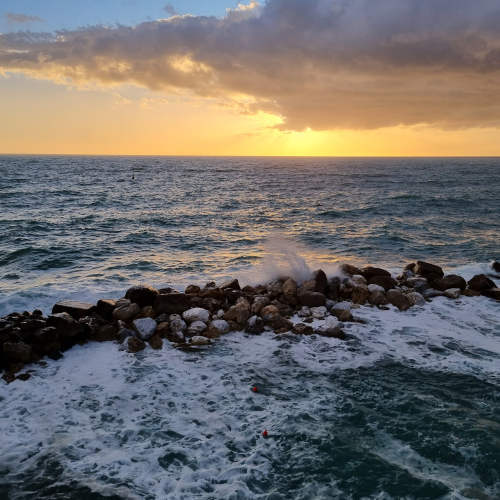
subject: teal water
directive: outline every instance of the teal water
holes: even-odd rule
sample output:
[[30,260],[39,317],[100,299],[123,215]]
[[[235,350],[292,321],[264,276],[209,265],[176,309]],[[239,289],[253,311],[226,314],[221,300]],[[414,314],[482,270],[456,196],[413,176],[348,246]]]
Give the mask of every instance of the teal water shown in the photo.
[[[183,352],[170,348],[129,355],[113,344],[89,344],[73,348],[62,359],[34,369],[31,380],[0,383],[0,498],[17,499],[366,499],[497,499],[500,492],[500,304],[488,299],[463,297],[456,301],[440,298],[404,313],[361,307],[355,314],[367,322],[347,324],[348,342],[317,337],[275,336],[271,331],[255,338],[235,331],[201,354]],[[420,257],[468,277],[488,269],[488,262],[498,258],[500,171],[497,159],[341,159],[0,157],[0,314],[41,305],[46,309],[58,299],[119,296],[134,282],[179,286],[232,276],[262,281],[278,269],[333,268],[338,260],[382,265],[394,271]],[[257,395],[249,390],[254,384],[261,388]]]

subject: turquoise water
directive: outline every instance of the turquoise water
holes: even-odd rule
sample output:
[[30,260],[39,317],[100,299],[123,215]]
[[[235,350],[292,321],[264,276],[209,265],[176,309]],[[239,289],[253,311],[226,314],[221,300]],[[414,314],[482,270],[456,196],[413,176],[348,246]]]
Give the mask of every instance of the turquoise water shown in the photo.
[[[500,492],[500,304],[488,299],[463,297],[456,301],[440,298],[404,313],[361,307],[355,314],[367,322],[347,324],[348,342],[316,337],[275,336],[271,331],[255,338],[235,331],[199,355],[170,348],[130,355],[113,344],[89,344],[73,348],[60,360],[35,368],[30,381],[0,384],[0,426],[2,430],[0,465],[0,498],[19,499],[155,498],[182,499],[285,499],[376,498],[497,499]],[[263,281],[282,268],[300,272],[320,265],[330,272],[339,260],[384,266],[395,271],[416,258],[432,261],[469,278],[498,258],[500,171],[498,159],[346,159],[11,157],[0,156],[0,314],[41,305],[46,311],[57,299],[120,296],[134,282],[179,286],[232,276],[249,281]],[[254,384],[261,388],[257,395],[249,390]]]

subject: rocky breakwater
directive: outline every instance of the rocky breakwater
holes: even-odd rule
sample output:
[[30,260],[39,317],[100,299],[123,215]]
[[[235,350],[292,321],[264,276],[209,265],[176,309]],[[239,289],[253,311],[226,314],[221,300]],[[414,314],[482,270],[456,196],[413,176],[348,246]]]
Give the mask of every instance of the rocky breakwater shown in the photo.
[[[239,281],[235,279],[217,286],[213,281],[202,287],[190,284],[183,293],[169,288],[159,290],[146,285],[135,286],[127,290],[124,297],[119,299],[103,299],[94,304],[66,301],[55,304],[50,315],[45,317],[40,310],[10,314],[0,319],[0,368],[7,383],[16,379],[27,380],[30,376],[29,371],[22,372],[26,365],[33,363],[44,363],[43,358],[59,359],[71,347],[91,341],[103,342],[110,341],[118,343],[130,353],[136,353],[147,348],[162,349],[165,340],[180,349],[204,349],[219,337],[233,331],[243,331],[255,336],[267,330],[276,334],[317,335],[345,340],[344,323],[358,320],[353,314],[361,305],[388,310],[392,306],[403,312],[414,306],[422,306],[434,298],[441,296],[456,300],[462,295],[471,297],[483,295],[500,301],[500,290],[489,276],[483,274],[475,276],[467,282],[461,276],[445,274],[441,267],[421,261],[407,265],[400,276],[393,276],[389,271],[373,266],[359,268],[344,263],[338,276],[328,278],[322,270],[315,271],[307,281],[300,283],[289,277],[283,277],[262,285],[240,287]],[[493,270],[500,270],[500,264],[493,263]]]

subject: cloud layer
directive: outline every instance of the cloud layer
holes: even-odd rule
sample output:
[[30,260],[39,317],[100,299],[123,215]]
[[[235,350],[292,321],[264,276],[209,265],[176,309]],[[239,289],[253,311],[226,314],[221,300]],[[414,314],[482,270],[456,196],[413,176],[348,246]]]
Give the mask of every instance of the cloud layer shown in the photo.
[[269,0],[263,5],[253,2],[228,11],[225,18],[184,16],[140,24],[134,27],[90,27],[53,34],[19,33],[0,35],[0,69],[22,71],[31,75],[70,79],[77,82],[96,81],[108,84],[135,83],[155,90],[192,92],[198,95],[231,100],[243,95],[249,96],[246,112],[262,110],[280,115],[283,120],[282,128],[288,130],[349,128],[362,129],[425,123],[444,128],[500,126],[500,4],[495,0]]
[[15,13],[9,12],[5,14],[5,17],[9,22],[14,23],[20,23],[39,22],[43,22],[44,20],[37,16],[33,16],[20,13]]

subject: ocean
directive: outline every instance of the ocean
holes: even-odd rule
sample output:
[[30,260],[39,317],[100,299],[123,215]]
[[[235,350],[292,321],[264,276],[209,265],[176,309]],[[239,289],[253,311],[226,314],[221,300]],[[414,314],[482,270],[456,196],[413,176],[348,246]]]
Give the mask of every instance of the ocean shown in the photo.
[[[403,312],[362,306],[355,313],[366,322],[346,324],[349,341],[314,336],[226,334],[203,353],[179,351],[166,344],[162,350],[130,354],[109,343],[91,343],[68,350],[62,359],[33,367],[32,379],[0,385],[0,498],[17,499],[369,499],[500,499],[500,303],[484,297],[462,297],[455,301],[438,296],[429,304]],[[177,288],[235,277],[243,284],[259,284],[284,274],[304,279],[316,268],[335,275],[340,262],[383,267],[397,274],[408,263],[423,259],[466,278],[491,270],[489,262],[500,259],[500,158],[235,158],[43,156],[0,156],[0,314],[40,308],[47,314],[59,299],[93,300],[120,297],[135,283]]]

